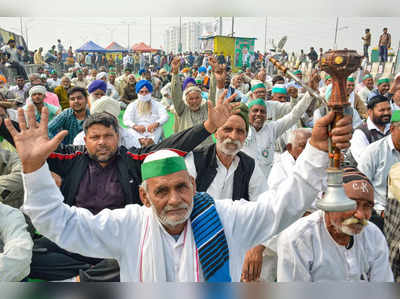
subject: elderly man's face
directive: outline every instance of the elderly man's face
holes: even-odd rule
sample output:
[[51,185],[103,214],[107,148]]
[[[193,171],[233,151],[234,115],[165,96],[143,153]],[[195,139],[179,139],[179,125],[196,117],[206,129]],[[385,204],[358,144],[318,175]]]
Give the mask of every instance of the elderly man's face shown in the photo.
[[372,214],[372,209],[374,205],[373,190],[370,184],[362,180],[357,181],[353,181],[343,185],[346,195],[357,202],[357,206],[356,210],[341,212],[325,212],[327,219],[327,225],[333,225],[337,231],[337,232],[352,235],[359,234],[366,225]]
[[298,89],[296,87],[292,86],[288,87],[287,91],[290,97],[295,98],[295,100],[298,96]]
[[35,93],[31,95],[32,102],[35,104],[42,104],[44,100],[45,96],[44,94],[40,93]]
[[239,88],[242,82],[242,80],[241,76],[237,76],[233,78],[233,84],[234,88]]
[[381,92],[379,93],[383,95],[385,94],[389,91],[390,87],[390,84],[385,82],[386,83],[383,83],[378,86],[378,91]]
[[194,111],[198,111],[202,102],[201,93],[197,91],[192,91],[188,93],[186,97],[186,101],[190,110]]
[[91,71],[91,75],[94,79],[97,75],[97,70],[93,69]]
[[256,99],[264,99],[265,101],[266,95],[266,89],[264,88],[258,88],[253,91],[253,98]]
[[296,161],[298,158],[305,148],[307,143],[308,138],[312,137],[311,136],[311,132],[308,134],[297,134],[295,141],[292,143],[287,144],[287,150],[292,156]]
[[374,83],[373,78],[369,78],[364,80],[364,85],[370,90],[372,90],[374,86]]
[[139,92],[140,95],[144,96],[150,93],[150,92],[146,86],[145,86],[141,88]]
[[247,136],[246,126],[245,122],[242,117],[236,115],[232,115],[228,119],[223,126],[218,129],[215,134],[217,141],[216,148],[217,146],[217,152],[221,152],[226,155],[232,156],[237,154],[242,148],[245,140]]
[[172,229],[175,234],[180,233],[183,229],[183,225],[189,218],[193,208],[193,197],[195,193],[195,181],[185,169],[168,175],[151,178],[146,181],[147,185],[146,191],[142,186],[139,190],[141,199],[144,205],[148,207],[152,207],[153,211],[157,216],[160,221],[167,229],[167,231],[172,232],[168,229]]
[[64,78],[63,80],[62,78],[61,85],[65,88],[69,88],[71,86],[71,82],[70,79],[66,78]]
[[136,80],[134,75],[129,75],[128,78],[128,83],[132,84],[136,83]]
[[286,102],[286,95],[284,94],[279,93],[276,93],[272,94],[272,100],[275,101],[282,102],[282,103]]
[[103,163],[110,161],[114,156],[117,151],[118,147],[119,139],[119,134],[115,131],[113,127],[107,127],[101,124],[94,124],[89,127],[87,133],[84,138],[86,147],[89,155],[93,160]]
[[355,87],[355,83],[350,81],[346,81],[346,89],[347,95],[349,95],[353,92]]
[[261,105],[254,105],[250,108],[249,113],[249,123],[258,131],[262,128],[266,119],[266,115],[267,115],[266,111],[266,107],[265,107]]
[[92,91],[92,95],[93,95],[95,99],[99,99],[105,95],[105,93],[102,89],[99,89],[95,90],[93,93]]

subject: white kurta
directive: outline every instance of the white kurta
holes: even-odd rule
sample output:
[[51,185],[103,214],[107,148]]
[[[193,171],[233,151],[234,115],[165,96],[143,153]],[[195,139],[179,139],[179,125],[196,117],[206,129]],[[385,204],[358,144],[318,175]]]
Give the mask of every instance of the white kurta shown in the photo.
[[0,281],[5,282],[13,282],[20,281],[26,277],[30,272],[30,267],[32,255],[33,242],[30,235],[26,229],[27,225],[23,214],[18,210],[9,206],[0,203]]
[[[152,99],[151,102],[151,113],[148,115],[139,115],[137,108],[138,100],[133,102],[128,105],[124,114],[123,119],[125,125],[131,128],[135,125],[142,125],[146,127],[146,131],[142,134],[132,129],[132,131],[135,135],[137,139],[142,138],[152,138],[156,144],[158,143],[163,131],[162,126],[168,121],[169,117],[167,112],[163,105],[156,101]],[[159,122],[159,126],[153,133],[147,132],[147,127],[155,122]]]
[[392,137],[393,136],[389,135],[367,146],[364,150],[360,158],[360,161],[357,168],[368,177],[374,186],[374,196],[375,204],[374,208],[378,211],[381,211],[385,209],[387,202],[387,181],[390,169],[395,163],[400,162],[400,152],[396,150],[393,144]]
[[[217,156],[216,158],[217,162],[217,173],[214,179],[208,188],[207,191],[208,194],[215,199],[232,198],[234,178],[234,174],[240,162],[240,158],[236,155],[232,163],[228,169],[224,166]],[[256,200],[258,195],[259,195],[267,190],[266,185],[266,181],[264,176],[259,167],[256,164],[254,170],[249,182],[249,197],[250,201]],[[186,155],[185,160],[189,174],[195,178],[197,177],[197,173],[194,161],[194,157],[192,151]]]
[[360,233],[354,236],[354,245],[349,249],[336,243],[328,232],[324,219],[324,212],[320,210],[308,216],[301,218],[280,234],[278,241],[278,282],[303,281],[313,282],[330,281],[359,281],[363,280],[381,282],[393,282],[393,275],[389,264],[388,249],[387,244],[383,234],[373,223],[369,223]]
[[[359,129],[355,129],[357,130],[354,130],[351,142],[350,150],[352,155],[358,164],[361,162],[360,157],[361,159],[361,155],[365,152],[366,147],[370,144],[367,138],[364,133],[364,132]],[[370,130],[374,129],[378,131],[380,131],[380,129],[371,121],[369,117],[367,119],[367,128]],[[390,127],[390,123],[386,125],[383,133],[385,134],[389,131]]]
[[[300,101],[283,117],[275,121],[271,121],[265,122],[263,127],[257,132],[251,125],[249,128],[249,132],[242,151],[254,158],[266,178],[268,178],[272,165],[274,157],[276,139],[280,137],[282,134],[296,123],[307,109],[313,99],[307,92]],[[267,107],[267,115],[269,110],[268,103],[272,102],[275,103],[275,101],[266,101]],[[290,107],[290,103],[288,103]]]
[[[37,230],[66,250],[88,256],[103,258],[113,258],[119,261],[120,269],[120,276],[122,282],[139,280],[139,261],[138,254],[146,206],[128,205],[123,209],[110,210],[106,209],[94,216],[84,208],[71,207],[63,203],[63,197],[51,176],[46,163],[41,168],[32,173],[22,175],[25,189],[25,197],[24,210],[30,217]],[[308,145],[297,162],[293,174],[277,192],[267,192],[260,195],[260,199],[256,202],[221,200],[216,200],[215,205],[225,231],[229,249],[229,262],[232,281],[239,281],[246,251],[258,244],[262,243],[288,226],[299,217],[308,208],[320,189],[328,162],[328,155]],[[173,261],[179,257],[179,247],[170,248],[173,241],[170,237],[168,245],[166,240],[163,245],[168,255]],[[177,273],[180,269],[173,268],[173,263],[166,263],[167,273],[171,271]]]

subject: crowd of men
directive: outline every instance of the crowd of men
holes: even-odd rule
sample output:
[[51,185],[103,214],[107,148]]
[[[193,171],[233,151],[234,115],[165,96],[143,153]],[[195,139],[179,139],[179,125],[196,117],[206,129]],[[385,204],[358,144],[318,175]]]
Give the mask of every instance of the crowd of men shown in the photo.
[[[189,62],[181,55],[155,58],[158,68],[123,57],[124,70],[119,74],[114,67],[84,63],[71,69],[60,78],[57,72],[44,68],[26,78],[19,73],[14,86],[4,75],[0,75],[0,280],[13,281],[43,280],[48,281],[125,281],[143,282],[174,281],[242,282],[265,281],[378,281],[387,282],[400,281],[400,75],[376,78],[364,70],[360,83],[353,74],[346,79],[346,89],[350,111],[330,129],[335,116],[321,101],[307,92],[303,85],[267,70],[263,62],[234,72],[221,52],[197,55],[207,62],[206,66],[193,55]],[[355,210],[341,212],[321,211],[316,204],[327,190],[328,136],[342,152],[343,186],[346,196],[357,203]],[[332,77],[315,69],[305,84],[329,101],[332,91]],[[306,76],[298,69],[291,69],[300,80]],[[167,122],[172,122],[172,136],[166,130]]]

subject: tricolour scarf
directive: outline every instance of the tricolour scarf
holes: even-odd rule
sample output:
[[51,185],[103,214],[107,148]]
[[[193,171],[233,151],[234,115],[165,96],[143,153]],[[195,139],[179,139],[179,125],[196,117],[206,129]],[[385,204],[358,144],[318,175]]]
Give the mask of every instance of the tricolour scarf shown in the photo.
[[[214,200],[206,193],[201,193],[197,192],[194,197],[194,205],[192,213],[183,232],[184,236],[184,242],[180,264],[179,271],[176,275],[176,281],[181,282],[200,282],[199,268],[202,268],[204,279],[209,282],[231,282],[229,266],[229,251],[223,227],[215,207]],[[139,278],[140,282],[159,282],[166,281],[166,269],[165,258],[172,258],[170,257],[164,257],[164,252],[160,233],[161,225],[153,211],[149,208],[146,212],[147,216],[143,226],[139,250],[140,254],[139,259]]]

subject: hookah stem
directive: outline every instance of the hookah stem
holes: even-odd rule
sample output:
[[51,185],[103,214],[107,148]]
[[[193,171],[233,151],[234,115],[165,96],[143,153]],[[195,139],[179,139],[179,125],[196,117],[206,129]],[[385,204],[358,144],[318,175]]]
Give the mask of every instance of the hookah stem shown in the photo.
[[308,91],[311,96],[320,100],[327,105],[328,104],[325,98],[322,97],[318,94],[311,88],[307,85],[295,75],[291,72],[288,69],[288,68],[281,64],[279,61],[272,57],[269,58],[269,59],[273,64],[276,67],[281,71],[288,77],[289,77],[299,84],[306,90]]
[[[340,169],[341,157],[341,153],[340,149],[336,147],[336,146],[332,141],[330,136],[329,138],[329,151],[331,159],[331,167],[333,167],[337,169]],[[335,113],[335,117],[334,122],[331,128],[334,129],[336,125],[337,122],[342,118],[343,118],[343,107],[334,107],[333,110]]]

